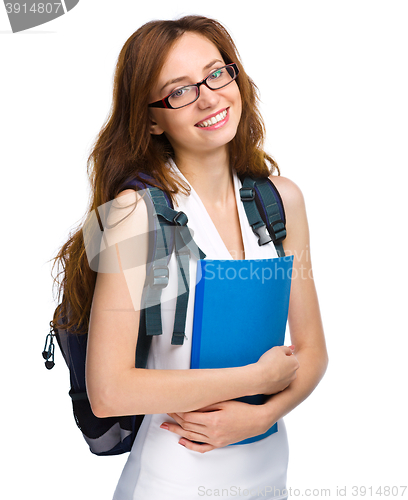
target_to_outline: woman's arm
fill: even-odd
[[[295,347],[295,354],[300,364],[296,378],[286,389],[271,396],[265,405],[254,406],[234,401],[224,401],[198,411],[185,413],[178,413],[169,415],[178,423],[165,422],[165,427],[182,437],[179,443],[194,451],[204,452],[264,433],[280,418],[287,414],[309,396],[321,379],[327,367],[328,359],[317,297],[312,272],[310,253],[309,232],[303,195],[298,187],[287,178],[272,176],[272,180],[278,189],[282,197],[286,215],[287,237],[284,241],[285,255],[293,255],[294,259],[288,320],[292,342]],[[198,444],[192,441],[199,441],[206,444]]]
[[[131,189],[122,193],[114,203],[108,221],[109,227],[129,213],[128,217],[113,228],[104,230],[105,245],[117,251],[111,253],[104,251],[101,255],[91,311],[86,367],[87,389],[93,412],[100,417],[125,415],[192,411],[219,401],[236,398],[248,394],[266,393],[270,394],[286,386],[294,378],[298,364],[288,348],[273,348],[260,362],[243,367],[214,370],[148,370],[135,368],[135,356],[139,324],[139,312],[146,273],[145,265],[121,266],[126,259],[126,242],[132,238],[138,241],[137,247],[130,244],[132,252],[138,251],[138,255],[132,257],[135,262],[146,263],[148,250],[148,218],[146,205],[139,195],[136,208],[123,208],[135,202],[137,196]],[[115,263],[118,267],[116,274],[112,270]]]
[[[300,364],[296,380],[289,385],[285,390],[272,396],[264,407],[267,419],[267,426],[271,425],[293,409],[308,397],[318,384],[325,373],[328,363],[328,357],[316,290],[314,282],[311,261],[309,231],[303,195],[298,187],[288,179],[280,176],[271,178],[281,194],[285,208],[287,223],[287,237],[283,243],[286,255],[294,255],[294,266],[292,279],[288,321],[290,330],[291,340],[295,347],[295,354]]]

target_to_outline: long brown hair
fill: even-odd
[[[266,177],[275,169],[279,172],[276,162],[263,151],[264,125],[258,109],[258,92],[255,85],[245,72],[233,40],[223,26],[215,20],[200,16],[187,16],[177,20],[153,21],[145,24],[129,37],[119,55],[115,71],[111,111],[96,140],[87,161],[87,170],[91,185],[91,196],[88,214],[117,196],[126,180],[138,178],[141,173],[149,173],[172,198],[180,190],[188,193],[188,188],[179,180],[171,175],[165,163],[175,155],[172,148],[164,133],[160,137],[149,133],[148,100],[152,85],[157,79],[168,54],[175,41],[186,32],[195,32],[209,39],[219,50],[226,64],[235,62],[240,70],[237,81],[242,101],[242,114],[236,135],[229,145],[230,165],[239,175],[248,174],[259,177]],[[56,267],[60,269],[53,281],[58,289],[58,301],[62,300],[53,322],[54,326],[60,324],[63,317],[67,317],[69,304],[69,321],[66,325],[67,330],[76,325],[78,334],[87,332],[96,274],[89,266],[84,244],[83,229],[80,225],[71,235],[54,259],[52,270]]]

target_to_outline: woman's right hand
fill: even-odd
[[[260,380],[261,388],[260,393],[269,395],[274,394],[283,390],[296,378],[296,372],[300,365],[291,348],[286,346],[277,346],[272,348],[262,355],[256,364],[258,366],[260,373]]]

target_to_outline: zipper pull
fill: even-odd
[[[47,335],[44,348],[42,355],[45,360],[45,365],[48,370],[52,369],[55,365],[54,360],[55,344],[54,346],[53,338],[55,337],[55,333],[53,331],[52,323],[50,320],[50,333]]]

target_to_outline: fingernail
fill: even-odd
[[[169,430],[169,426],[165,423],[164,423],[162,424],[161,424],[160,428],[167,430]]]
[[[180,441],[177,443],[184,447],[187,446],[181,441]]]
[[[288,347],[292,350],[296,349],[295,348],[295,347],[296,346],[292,345]]]

